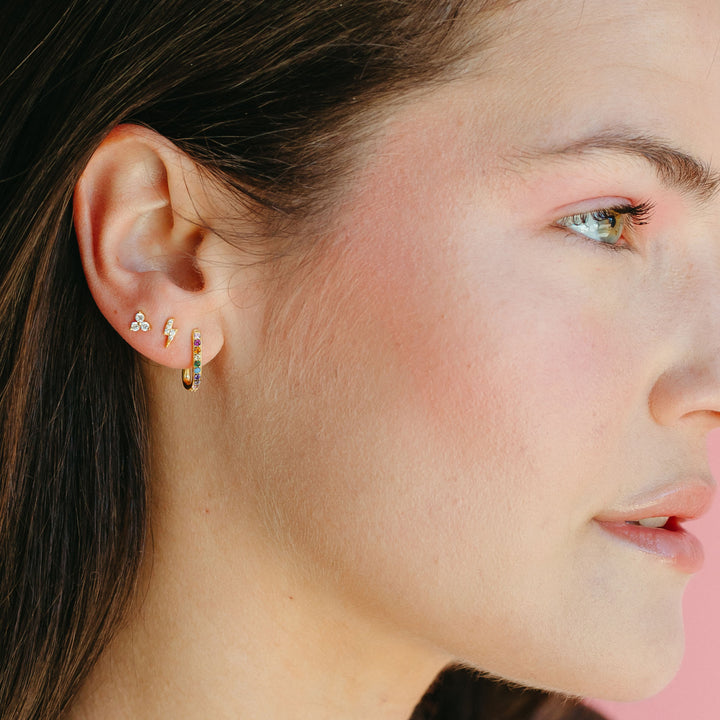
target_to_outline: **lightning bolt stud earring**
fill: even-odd
[[[166,336],[165,347],[166,349],[174,339],[177,331],[173,326],[174,322],[174,318],[169,318],[166,322],[163,333]]]

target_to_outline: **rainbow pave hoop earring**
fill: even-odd
[[[192,358],[193,360],[191,369],[182,369],[182,380],[184,387],[188,390],[193,392],[198,390],[200,384],[202,372],[202,341],[199,329],[194,329],[191,334],[192,342]]]

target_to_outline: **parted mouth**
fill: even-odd
[[[656,529],[665,528],[668,522],[671,518],[667,516],[645,518],[635,521],[636,520],[626,521],[626,524],[641,526],[643,527]]]
[[[634,551],[640,551],[681,573],[691,574],[700,570],[703,564],[703,548],[701,542],[681,525],[684,521],[699,518],[709,510],[715,493],[714,481],[708,476],[699,476],[658,487],[637,495],[594,518],[602,529],[612,537]]]
[[[673,532],[678,532],[684,530],[681,523],[695,518],[682,518],[672,516],[668,517],[645,518],[637,521],[624,521],[625,525],[645,528],[651,530],[659,530]]]

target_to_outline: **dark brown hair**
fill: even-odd
[[[92,153],[113,126],[128,121],[143,123],[165,135],[267,217],[290,221],[327,204],[333,179],[342,178],[364,113],[409,89],[450,76],[472,48],[483,45],[468,19],[498,4],[498,0],[158,0],[70,0],[60,3],[27,0],[0,6],[0,210],[0,716],[5,720],[51,719],[61,716],[120,622],[134,588],[146,534],[146,416],[142,380],[136,356],[99,314],[85,283],[72,226],[72,190]],[[489,699],[475,717],[530,717],[492,682],[450,671],[423,703],[427,710],[442,696],[461,703],[469,688],[483,688]],[[547,695],[533,694],[534,707],[550,708]],[[419,717],[450,717],[438,709]],[[541,717],[563,718],[563,708]]]
[[[450,667],[441,673],[414,710],[410,720],[603,720],[600,715],[582,704],[579,700],[534,689],[526,688],[500,681],[495,681],[470,668],[462,667]]]

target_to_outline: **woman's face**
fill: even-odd
[[[716,1],[524,0],[504,15],[507,29],[465,79],[421,94],[397,109],[378,131],[337,212],[329,244],[312,270],[278,291],[282,306],[269,323],[264,360],[255,374],[259,398],[243,417],[243,431],[263,445],[266,511],[276,525],[269,538],[351,612],[364,613],[392,632],[422,638],[449,655],[519,682],[593,695],[629,698],[654,692],[673,674],[682,653],[681,597],[693,560],[642,529],[622,540],[598,520],[620,520],[699,512],[709,497],[704,437],[720,416],[720,213],[715,176],[700,164],[720,161],[720,6]]]

